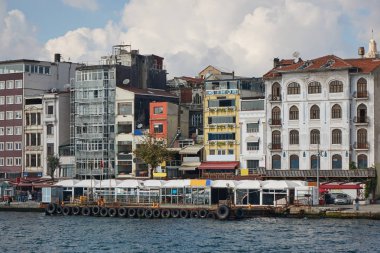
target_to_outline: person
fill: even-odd
[[[359,200],[358,195],[355,199],[355,210],[358,211],[359,209]]]
[[[10,195],[7,200],[7,205],[10,206],[11,201],[12,203],[12,198]]]

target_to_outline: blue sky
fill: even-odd
[[[92,64],[98,63],[101,56],[110,54],[113,45],[122,43],[129,44],[143,54],[156,54],[165,58],[164,64],[170,76],[194,76],[208,65],[214,65],[230,71],[234,70],[237,75],[252,76],[263,76],[272,66],[274,57],[290,59],[295,51],[299,52],[302,59],[311,59],[330,54],[334,54],[342,58],[357,58],[357,47],[364,46],[368,51],[368,43],[373,28],[375,40],[380,41],[380,14],[380,1],[376,0],[359,1],[354,0],[219,0],[0,0],[0,60],[27,58],[39,60],[52,60],[54,53],[61,53],[64,60]]]

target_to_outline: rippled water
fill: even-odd
[[[75,216],[46,216],[40,213],[32,213],[0,212],[0,252],[369,252],[380,252],[380,221],[362,220],[306,219],[266,218],[256,218],[238,221],[222,221],[206,219],[166,219],[152,220],[120,218],[110,218]]]

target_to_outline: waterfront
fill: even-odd
[[[309,219],[259,218],[237,221],[222,221],[206,219],[162,219],[158,220],[72,216],[46,216],[41,213],[0,212],[0,229],[1,237],[0,252],[214,252],[314,252],[376,252],[380,246],[380,221],[368,220]]]

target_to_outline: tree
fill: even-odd
[[[166,161],[172,158],[173,154],[171,151],[167,150],[167,146],[162,142],[157,140],[154,136],[148,134],[144,136],[143,142],[139,145],[137,147],[133,152],[136,157],[144,161],[148,166],[149,174],[150,178],[153,178],[153,170],[164,161]]]
[[[55,170],[61,166],[60,164],[59,157],[54,155],[49,155],[47,159],[48,163],[48,175],[50,175],[51,176],[53,181],[54,181],[54,176]]]

